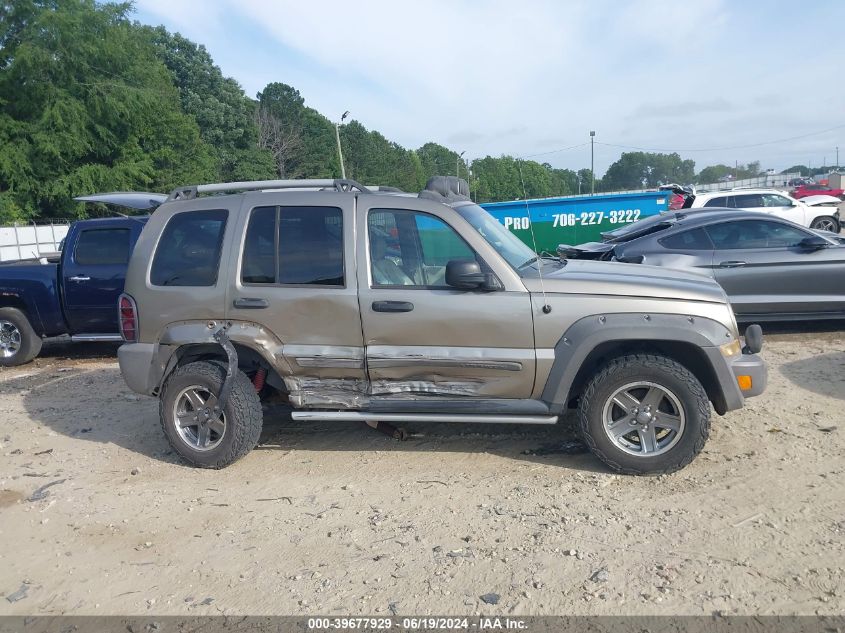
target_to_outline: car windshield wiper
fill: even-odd
[[[538,261],[540,259],[539,255],[529,259],[519,266],[518,267],[520,270]]]

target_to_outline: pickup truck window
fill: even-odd
[[[74,261],[81,265],[122,265],[128,263],[130,254],[130,229],[90,229],[80,232],[74,252]]]
[[[372,209],[368,217],[371,271],[374,286],[414,286],[424,288],[447,288],[445,281],[445,268],[449,260],[476,260],[475,253],[450,225],[432,215],[405,210],[383,209]]]
[[[224,233],[228,212],[224,210],[204,210],[178,213],[171,217],[163,231],[154,256],[150,276],[151,284],[161,286],[212,286],[216,283]]]
[[[343,286],[345,282],[343,258],[343,222],[341,209],[333,207],[259,207],[252,210],[248,226],[242,258],[241,277],[243,283],[248,284]]]

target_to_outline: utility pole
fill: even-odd
[[[345,170],[344,161],[342,153],[341,144],[339,133],[339,126],[345,119],[349,114],[348,110],[343,113],[340,122],[335,122],[336,133],[336,137],[338,152],[342,178],[345,179],[346,177]]]
[[[465,153],[464,149],[456,158],[456,177],[459,177],[459,164],[461,159]]]
[[[594,162],[594,143],[595,131],[590,131],[591,151],[591,195],[594,195],[595,191],[595,185]]]
[[[836,168],[838,172],[839,170],[839,148],[840,147],[836,146]]]

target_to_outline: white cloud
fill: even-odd
[[[836,105],[845,99],[845,85],[804,59],[794,46],[808,34],[769,2],[731,3],[727,0],[633,0],[624,4],[605,0],[489,0],[432,0],[414,3],[377,0],[352,4],[340,1],[264,0],[139,0],[139,8],[164,20],[167,25],[206,45],[228,74],[235,76],[252,95],[271,80],[295,85],[310,104],[332,118],[348,108],[360,122],[411,148],[433,139],[466,150],[469,156],[506,153],[531,154],[586,141],[589,129],[597,130],[597,140],[618,144],[668,148],[698,148],[758,142],[820,129],[844,122]],[[790,152],[833,142],[829,135],[784,147],[763,147],[733,156],[691,154],[700,165],[713,160],[793,160]],[[546,157],[551,163],[576,168],[589,163],[589,153],[582,148]],[[835,38],[814,41],[813,57],[837,59]],[[806,86],[825,85],[824,99],[790,88],[798,75]],[[845,12],[835,0],[813,8],[830,21]],[[619,149],[601,147],[597,149],[597,170],[618,158]],[[251,26],[247,35],[228,27],[234,18]],[[249,51],[275,61],[257,65]],[[820,16],[804,15],[809,24]]]

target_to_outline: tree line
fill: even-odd
[[[72,201],[74,196],[107,191],[136,190],[166,191],[187,183],[282,178],[335,178],[341,175],[335,136],[335,123],[308,105],[295,87],[273,81],[253,98],[247,95],[235,79],[223,75],[204,46],[163,28],[144,25],[131,19],[132,3],[99,3],[94,0],[14,0],[0,3],[0,223],[33,219],[84,217],[86,207]],[[431,175],[457,173],[469,179],[473,198],[480,202],[588,193],[593,183],[590,169],[571,170],[509,156],[479,158],[468,164],[453,150],[431,141],[416,149],[407,149],[353,119],[339,128],[347,176],[365,184],[391,185],[407,191],[419,191]],[[673,154],[623,153],[595,185],[596,191],[648,187],[667,182],[694,182],[694,162]]]

